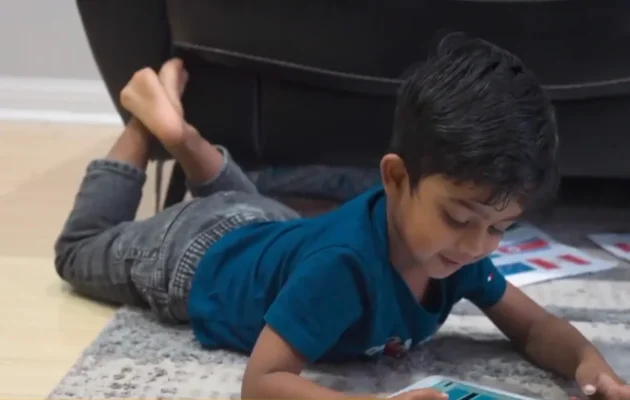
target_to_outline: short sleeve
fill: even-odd
[[[505,292],[507,284],[505,277],[498,270],[494,265],[490,258],[486,258],[466,268],[470,268],[469,273],[466,277],[467,280],[466,285],[467,289],[464,297],[480,308],[483,309],[491,307],[499,302],[503,296]]]
[[[347,249],[329,248],[320,250],[301,261],[292,273],[265,315],[265,322],[310,363],[315,362],[337,343],[343,333],[362,316],[361,285],[361,275],[359,271],[360,262],[357,256]]]

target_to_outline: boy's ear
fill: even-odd
[[[409,177],[403,160],[397,155],[392,153],[388,153],[381,159],[380,166],[381,177],[384,188],[387,194],[391,196],[396,195],[407,185],[409,185]]]

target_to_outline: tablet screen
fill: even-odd
[[[441,392],[447,393],[449,397],[449,400],[519,400],[521,399],[500,393],[493,392],[491,389],[483,389],[467,385],[462,383],[446,380],[442,380],[431,387]]]

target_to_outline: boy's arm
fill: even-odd
[[[508,282],[493,264],[491,259],[487,258],[462,270],[460,280],[465,286],[465,297],[479,307],[529,360],[540,367],[550,370],[570,380],[576,380],[584,394],[589,395],[596,393],[605,399],[630,400],[630,386],[625,385],[591,343],[568,322],[552,315],[537,304],[520,290]]]
[[[242,398],[304,399],[345,398],[345,394],[325,388],[307,380],[299,375],[306,364],[313,363],[334,346],[345,331],[362,316],[362,302],[359,290],[360,262],[352,251],[344,248],[327,248],[311,255],[302,260],[292,273],[284,286],[272,303],[265,316],[266,325],[261,332],[252,352],[245,374],[242,387]]]
[[[260,334],[245,372],[241,394],[241,399],[305,399],[322,400],[326,399],[363,400],[383,400],[372,394],[362,395],[356,394],[350,395],[321,386],[299,375],[306,364],[306,360],[267,325]],[[448,400],[448,395],[432,389],[417,389],[397,395],[391,400]]]
[[[343,399],[349,398],[345,394],[323,387],[300,376],[303,368],[306,364],[306,360],[286,342],[270,327],[266,326],[261,333],[255,346],[245,372],[243,380],[241,397],[246,400],[255,398],[270,399]]]
[[[508,282],[504,294],[498,302],[483,311],[493,322],[531,362],[541,367],[555,372],[568,379],[578,379],[580,385],[597,385],[589,380],[599,380],[598,375],[607,375],[618,383],[623,383],[592,344],[575,328],[567,321],[550,314],[520,290]],[[585,376],[580,377],[579,369],[584,365],[588,366]]]

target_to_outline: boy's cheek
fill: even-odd
[[[416,229],[410,229],[409,236],[410,236],[407,240],[415,256],[424,260],[431,259],[453,246],[453,238],[449,235],[441,231],[441,228],[431,229],[427,230],[424,226],[418,225]]]
[[[493,236],[490,240],[489,239],[486,246],[484,250],[484,257],[487,257],[495,251],[496,251],[499,246],[502,237],[497,235]]]

